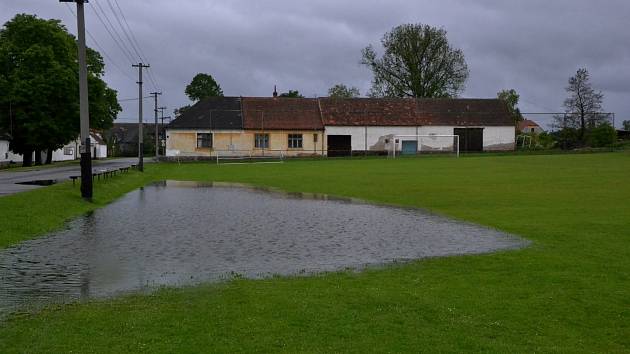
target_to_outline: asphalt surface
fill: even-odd
[[[45,186],[17,184],[19,183],[40,180],[55,180],[58,182],[68,181],[70,176],[76,175],[80,175],[80,167],[78,163],[75,165],[56,167],[48,167],[24,171],[14,171],[8,170],[0,171],[0,196],[13,194],[21,192],[44,187]],[[114,169],[122,167],[127,167],[138,162],[138,158],[121,158],[99,161],[97,160],[93,161],[93,170],[96,171],[102,169]],[[143,162],[147,163],[153,160],[148,158]]]

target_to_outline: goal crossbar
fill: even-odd
[[[418,138],[454,138],[456,147],[456,157],[460,157],[459,139],[459,135],[441,134],[427,134],[423,135],[392,135],[392,157],[395,158],[396,156],[396,149],[397,145],[396,141],[400,138],[416,138],[416,141],[418,141]]]

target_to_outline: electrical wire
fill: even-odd
[[[133,56],[126,46],[124,42],[113,26],[111,26],[111,21],[107,18],[105,13],[103,11],[103,15],[112,28],[112,31],[108,26],[103,19],[97,10],[97,8],[101,8],[97,0],[92,3],[96,3],[97,7],[93,6],[90,7],[96,15],[99,20],[108,33],[112,39],[127,58],[130,63],[134,63]],[[115,39],[117,35],[118,39]],[[114,32],[116,36],[113,34]],[[112,32],[113,29],[113,33]]]
[[[129,73],[128,73],[122,69],[119,65],[108,53],[100,44],[96,39],[91,33],[90,31],[86,29],[86,32],[92,41],[99,50],[99,53],[101,53],[108,59],[111,64],[119,70],[119,72],[128,78],[133,81],[134,80]],[[64,3],[73,16],[76,18],[76,14],[69,4],[65,1]]]

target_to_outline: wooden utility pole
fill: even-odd
[[[154,135],[155,144],[154,149],[156,162],[159,155],[158,142],[158,99],[157,97],[163,93],[159,92],[152,92],[150,93],[154,98],[154,107],[155,129],[155,137]]]
[[[139,89],[139,96],[138,100],[139,104],[139,116],[138,139],[138,156],[139,160],[138,163],[138,167],[139,171],[143,172],[143,151],[144,147],[143,140],[143,113],[142,90],[142,84],[143,86],[142,77],[142,68],[150,68],[150,65],[146,65],[142,63],[134,64],[133,63],[132,67],[138,67],[139,77],[138,85]]]
[[[91,144],[89,132],[89,109],[88,94],[87,71],[86,57],[85,28],[84,3],[89,2],[86,0],[60,0],[60,2],[76,2],[77,6],[78,57],[79,71],[80,118],[80,137],[81,143],[80,147],[81,185],[81,195],[86,200],[91,201],[93,194],[92,172],[91,151]]]

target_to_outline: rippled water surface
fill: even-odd
[[[109,296],[166,285],[186,285],[215,280],[235,274],[251,277],[328,271],[436,256],[483,252],[525,246],[524,240],[494,230],[433,215],[418,210],[368,204],[363,202],[313,195],[274,192],[242,186],[167,181],[136,190],[104,208],[72,221],[65,230],[0,251],[0,314],[16,309],[50,303]]]

